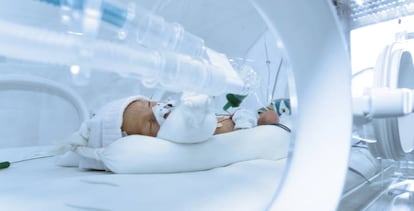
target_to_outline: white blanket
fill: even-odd
[[[224,167],[203,171],[187,173],[161,174],[114,174],[102,171],[87,171],[76,168],[70,168],[55,166],[53,157],[12,164],[8,169],[0,170],[0,210],[29,210],[33,211],[54,210],[159,210],[192,210],[221,211],[236,210],[240,211],[263,210],[268,206],[278,185],[284,166],[285,160],[273,161],[260,159],[240,162]],[[32,157],[34,153],[46,151],[30,148],[0,149],[0,160],[16,160],[26,157]]]

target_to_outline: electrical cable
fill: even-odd
[[[285,125],[284,125],[280,123],[274,123],[276,124],[271,124],[269,125],[273,125],[281,128],[285,130],[290,133],[291,133],[291,129]]]
[[[53,157],[56,155],[48,155],[46,156],[36,157],[32,158],[24,159],[16,161],[11,161],[13,162],[7,161],[0,162],[0,169],[5,169],[9,167],[10,167],[11,164],[22,162],[34,160],[39,159]]]
[[[276,86],[278,81],[279,75],[283,62],[283,58],[282,57],[279,63],[275,78],[274,85],[272,91],[272,101],[273,99],[275,94]]]
[[[267,46],[266,37],[265,36],[264,41],[265,55],[266,59],[265,63],[266,61],[267,73],[268,77],[267,78],[267,90],[266,88],[267,94],[266,92],[267,98],[267,104],[270,104],[272,96],[271,97],[269,92],[270,84],[270,67],[271,61],[269,59],[268,51]]]
[[[373,69],[375,68],[373,67],[368,67],[366,68],[365,68],[357,72],[352,75],[352,78],[354,78],[363,73],[366,71]]]
[[[364,175],[359,171],[351,167],[348,167],[349,170],[354,173],[358,175],[364,179],[367,183],[371,183],[371,181]]]

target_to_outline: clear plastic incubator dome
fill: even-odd
[[[10,210],[67,210],[76,209],[99,210],[334,210],[339,202],[346,176],[352,123],[350,76],[350,65],[344,37],[332,2],[300,0],[280,1],[254,0],[249,1],[153,0],[24,0],[3,2],[0,11],[0,116],[2,140],[0,144],[0,180],[5,181],[0,188],[1,207]]]

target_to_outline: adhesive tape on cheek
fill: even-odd
[[[166,114],[170,113],[172,110],[174,108],[169,105],[164,103],[157,103],[157,105],[153,106],[152,109],[154,115],[159,125],[161,126],[165,121]]]

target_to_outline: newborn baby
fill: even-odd
[[[181,103],[177,106],[169,102],[164,103],[152,101],[144,96],[135,96],[110,102],[102,108],[91,118],[82,123],[81,128],[66,140],[62,151],[76,151],[77,146],[86,146],[92,148],[99,148],[104,147],[125,136],[130,135],[143,135],[155,137],[177,143],[196,143],[205,141],[215,134],[227,133],[239,129],[245,129],[265,124],[275,124],[279,122],[277,114],[273,110],[268,110],[260,113],[259,118],[256,113],[245,109],[239,109],[232,115],[224,117],[218,117],[212,112],[210,98],[203,95],[184,94],[181,99]],[[84,159],[80,160],[79,167],[83,168],[104,169],[100,163],[92,159]],[[62,165],[73,165],[71,164],[66,164],[64,160]]]
[[[239,129],[245,129],[254,127],[258,125],[275,124],[279,123],[279,118],[276,112],[272,110],[261,111],[259,115],[249,110],[243,109],[236,110],[234,114],[224,117],[216,117],[212,111],[209,96],[201,95],[184,94],[181,100],[181,104],[176,106],[169,102],[164,103],[152,101],[144,96],[135,96],[110,102],[102,108],[88,120],[83,123],[81,128],[78,132],[88,145],[94,147],[103,147],[124,136],[137,134],[156,137],[179,143],[194,143],[204,141],[213,135],[229,132]]]
[[[123,120],[121,128],[127,135],[136,134],[152,136],[156,138],[161,126],[175,108],[173,104],[165,103],[159,103],[145,99],[140,99],[130,103],[126,108],[123,115]],[[272,110],[267,110],[263,112],[260,112],[258,120],[254,113],[245,109],[241,109],[236,111],[233,115],[226,117],[217,117],[216,127],[213,134],[219,134],[233,131],[237,129],[245,129],[260,125],[275,124],[279,123],[279,118],[276,112]]]

